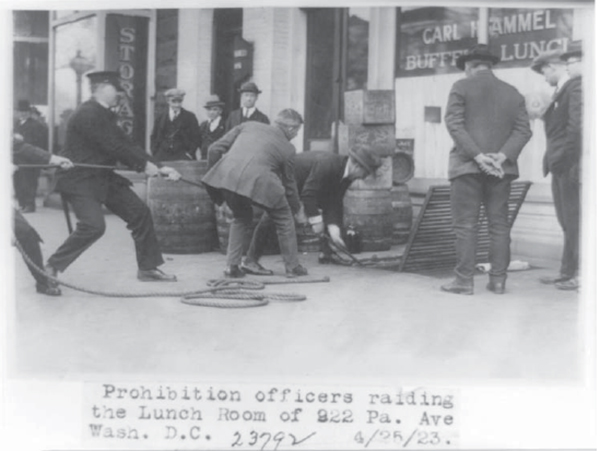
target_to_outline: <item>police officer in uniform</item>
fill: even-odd
[[[105,228],[103,205],[126,222],[134,240],[138,267],[138,279],[144,281],[177,281],[175,276],[166,274],[157,268],[164,262],[157,242],[150,210],[132,190],[130,181],[118,175],[111,169],[76,167],[68,171],[58,171],[56,188],[70,204],[78,220],[76,229],[48,260],[45,271],[52,276],[63,271],[88,248],[103,235]],[[159,167],[143,149],[133,144],[117,123],[117,116],[111,109],[118,105],[121,88],[118,73],[103,71],[88,74],[92,89],[92,99],[81,104],[72,115],[67,126],[65,147],[60,153],[75,163],[112,166],[119,162],[138,172],[144,172],[149,176],[165,175],[172,180],[179,180],[180,174],[172,168],[165,166]]]

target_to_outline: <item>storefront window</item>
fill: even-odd
[[[57,26],[54,30],[55,35],[54,64],[54,151],[58,152],[63,145],[67,122],[70,116],[81,102],[89,98],[91,94],[88,84],[85,80],[85,74],[91,71],[96,67],[97,55],[97,30],[98,22],[96,17],[90,17],[79,21]]]
[[[367,85],[368,71],[368,45],[370,8],[349,8],[348,13],[347,55],[346,76],[346,90],[349,91],[353,90],[366,89]]]

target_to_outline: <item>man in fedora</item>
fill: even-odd
[[[200,160],[207,160],[208,150],[209,146],[220,138],[226,133],[225,122],[222,116],[224,104],[215,93],[208,98],[206,103],[204,106],[208,119],[200,124]]]
[[[198,149],[200,138],[198,121],[195,114],[183,108],[182,105],[185,95],[185,91],[177,88],[166,90],[165,95],[168,106],[167,110],[156,118],[151,136],[151,152],[157,161],[195,160],[196,149]]]
[[[175,281],[177,277],[163,273],[158,267],[164,263],[155,232],[150,210],[131,188],[132,184],[129,180],[115,173],[112,169],[85,167],[77,164],[106,166],[113,167],[119,162],[128,168],[152,177],[160,175],[166,176],[171,180],[179,180],[180,174],[172,168],[155,164],[150,156],[142,148],[135,145],[117,124],[117,116],[111,109],[119,105],[120,93],[124,91],[119,82],[118,72],[101,71],[88,74],[93,97],[79,106],[71,116],[67,126],[65,145],[60,154],[75,163],[74,169],[57,171],[56,189],[71,206],[78,220],[75,230],[47,261],[46,272],[53,277],[63,271],[104,234],[106,225],[102,205],[125,221],[131,232],[135,245],[138,268],[138,279],[144,281]],[[121,258],[122,249],[115,249],[115,259]]]
[[[294,171],[299,194],[310,225],[315,234],[321,236],[326,233],[336,244],[345,248],[341,232],[343,225],[343,201],[345,193],[354,180],[361,179],[374,175],[382,163],[381,159],[371,151],[362,147],[349,150],[349,156],[345,156],[326,151],[314,151],[298,153],[294,157]],[[269,236],[273,231],[273,222],[264,214],[255,230],[251,244],[244,260],[240,268],[247,273],[258,275],[269,275],[274,273],[260,265],[259,260],[263,253],[265,244]],[[322,241],[319,262],[324,263],[331,261],[331,250],[328,244]]]
[[[33,118],[30,102],[24,99],[18,101],[15,111],[15,117],[14,132],[22,137],[24,142],[44,150],[48,150],[48,132],[45,126]],[[40,172],[40,168],[22,168],[13,175],[13,179],[15,194],[22,213],[30,213],[35,212],[36,208],[35,201]]]
[[[239,88],[241,108],[233,111],[229,115],[226,124],[226,131],[228,131],[240,124],[247,121],[254,121],[269,124],[270,122],[267,116],[258,110],[255,106],[258,96],[263,91],[260,91],[254,82],[246,82]]]
[[[564,240],[560,271],[557,276],[543,277],[539,281],[563,290],[576,290],[579,286],[578,274],[579,268],[580,190],[580,165],[582,150],[582,96],[581,65],[582,53],[580,45],[572,44],[566,53],[559,50],[542,53],[533,61],[532,70],[543,75],[547,83],[555,89],[552,101],[543,116],[546,135],[546,150],[543,160],[543,175],[552,174],[552,192],[557,218],[563,231]]]
[[[451,193],[450,197],[453,227],[456,237],[457,264],[455,268],[455,280],[440,287],[444,291],[459,294],[474,294],[473,281],[475,270],[480,204],[484,205],[489,223],[491,272],[487,289],[497,294],[504,294],[507,270],[510,260],[510,228],[508,220],[508,203],[511,181],[518,177],[517,158],[532,135],[524,97],[512,86],[496,78],[491,69],[500,60],[484,45],[478,44],[457,59],[456,66],[466,74],[465,78],[454,83],[450,91],[445,117],[446,126],[454,142],[449,158],[449,177],[451,184]]]
[[[293,160],[295,148],[290,142],[297,134],[303,123],[301,115],[293,109],[286,109],[279,112],[273,126],[253,121],[246,122],[235,127],[209,148],[209,165],[210,169],[202,180],[212,200],[219,206],[225,201],[233,213],[233,220],[230,228],[225,276],[236,278],[245,276],[240,266],[244,254],[250,244],[253,226],[253,204],[262,207],[275,224],[280,248],[284,262],[286,275],[290,277],[307,275],[307,270],[300,264],[298,256],[294,216],[301,222],[305,222],[294,177]]]

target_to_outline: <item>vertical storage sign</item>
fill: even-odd
[[[426,7],[400,12],[397,33],[398,60],[396,71],[396,77],[406,77],[452,73],[459,72],[455,66],[457,58],[477,43],[478,23],[478,8],[450,8]],[[494,8],[490,10],[488,27],[489,45],[493,53],[500,57],[499,68],[508,67],[525,67],[531,64],[532,60],[542,52],[557,49],[566,49],[572,36],[573,18],[573,9],[562,9],[522,8],[516,9]]]
[[[121,84],[125,91],[125,97],[122,101],[117,112],[119,125],[136,144],[145,148],[147,65],[148,37],[148,18],[113,14],[108,14],[106,18],[105,69],[119,72]]]

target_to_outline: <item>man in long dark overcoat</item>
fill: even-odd
[[[581,65],[582,53],[580,45],[572,45],[566,53],[559,50],[542,53],[533,62],[532,69],[544,76],[548,84],[556,88],[550,104],[543,117],[546,135],[546,150],[543,160],[543,175],[552,174],[552,192],[557,218],[563,231],[564,241],[560,271],[557,276],[544,277],[539,280],[545,284],[553,284],[557,289],[574,290],[578,288],[580,219],[580,165],[582,150],[582,94]]]
[[[43,270],[44,263],[40,246],[41,238],[35,229],[30,225],[21,212],[15,209],[14,212],[14,234],[16,239],[22,250],[29,259],[31,263],[24,258],[28,268],[36,281],[36,289],[38,293],[54,296],[58,296],[62,293],[58,287],[50,283],[47,277],[32,266],[32,264]],[[60,166],[64,169],[69,169],[73,167],[72,162],[68,159],[57,155],[53,155],[39,148],[24,142],[20,135],[15,135],[13,139],[13,164],[18,165],[28,164],[37,165],[44,165],[48,164],[53,165]],[[18,171],[29,168],[19,168],[15,166]]]
[[[484,45],[479,44],[457,59],[456,67],[465,71],[466,77],[453,84],[449,97],[445,117],[446,126],[454,142],[449,159],[449,178],[451,182],[451,210],[456,242],[457,262],[454,281],[442,286],[442,290],[458,294],[474,294],[473,281],[475,268],[480,205],[484,204],[489,225],[491,270],[487,289],[497,294],[504,294],[507,270],[510,260],[510,227],[508,219],[508,203],[511,181],[518,177],[517,159],[532,135],[524,98],[514,87],[498,79],[490,69],[500,60]]]
[[[144,172],[149,176],[165,175],[174,180],[179,180],[180,174],[172,168],[164,166],[159,168],[142,148],[134,145],[117,123],[117,115],[110,109],[118,105],[121,88],[119,81],[119,74],[115,72],[95,72],[88,74],[92,88],[92,99],[81,104],[72,115],[67,126],[65,146],[60,153],[75,163],[76,167],[67,171],[58,171],[56,188],[72,207],[78,221],[75,229],[66,240],[48,260],[46,270],[52,277],[63,271],[105,233],[105,222],[102,204],[126,222],[134,240],[138,267],[138,279],[144,281],[176,281],[175,276],[166,274],[157,268],[164,263],[155,232],[150,210],[131,188],[132,183],[112,170],[76,166],[82,164],[114,167],[119,162],[138,172]]]
[[[209,148],[209,165],[210,169],[202,180],[214,202],[220,205],[225,201],[234,214],[230,230],[225,275],[229,277],[243,277],[244,273],[240,267],[242,257],[248,248],[251,239],[253,216],[252,204],[255,204],[264,209],[275,224],[286,273],[290,277],[305,275],[307,271],[299,262],[297,248],[294,214],[302,211],[294,177],[293,158],[296,149],[290,142],[297,134],[303,122],[301,115],[290,108],[279,113],[273,126],[252,121],[244,123],[234,128]]]

